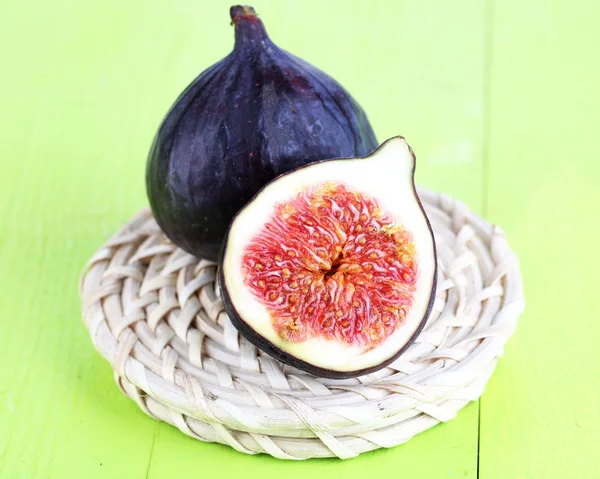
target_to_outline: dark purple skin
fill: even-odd
[[[374,133],[362,108],[337,82],[320,70],[274,45],[268,37],[263,24],[251,7],[236,6],[229,10],[235,30],[235,47],[229,55],[205,71],[182,93],[165,118],[156,135],[147,162],[146,181],[148,196],[153,215],[164,233],[179,247],[199,257],[216,261],[229,224],[236,213],[268,182],[283,173],[316,161],[333,158],[366,156],[378,146]]]
[[[333,379],[344,379],[361,376],[375,372],[391,364],[403,354],[417,338],[425,326],[432,310],[436,295],[438,270],[436,245],[432,227],[418,195],[414,179],[416,167],[416,157],[412,148],[408,146],[413,159],[413,167],[411,175],[412,189],[421,212],[424,217],[433,240],[433,249],[432,253],[435,263],[434,275],[428,304],[419,325],[416,330],[406,343],[393,355],[382,362],[363,369],[351,371],[338,371],[319,367],[298,358],[282,350],[254,330],[243,318],[242,314],[235,308],[230,294],[225,285],[225,279],[223,266],[229,235],[229,228],[221,249],[217,276],[220,293],[224,308],[234,326],[245,339],[270,356],[284,363],[315,376]],[[343,158],[332,160],[340,162],[340,168],[343,168],[343,162],[350,161],[360,161],[362,158]],[[309,165],[305,165],[296,169],[299,170]],[[377,149],[382,148],[388,140]],[[254,199],[258,198],[258,192]]]

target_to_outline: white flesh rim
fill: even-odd
[[[377,366],[395,355],[412,337],[419,327],[430,303],[435,272],[434,240],[424,213],[419,204],[413,184],[414,159],[404,139],[399,136],[389,140],[370,156],[365,158],[334,160],[311,165],[282,176],[269,184],[240,212],[232,224],[222,264],[225,284],[233,306],[242,320],[256,332],[284,352],[317,367],[335,371],[354,371]],[[369,351],[360,346],[349,345],[342,341],[323,338],[312,338],[302,342],[290,342],[283,339],[274,330],[270,314],[244,283],[242,268],[242,257],[245,247],[258,233],[274,212],[274,205],[292,198],[298,193],[310,186],[322,182],[342,183],[376,199],[385,211],[406,230],[412,233],[417,255],[418,273],[413,303],[404,323],[382,343]]]

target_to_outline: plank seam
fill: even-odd
[[[153,453],[158,433],[159,428],[161,424],[157,422],[155,429],[152,442],[148,464],[145,475],[145,479],[148,479],[152,461],[153,457]]]
[[[486,0],[484,8],[483,41],[483,107],[484,109],[482,143],[482,213],[485,218],[489,213],[490,159],[491,113],[491,82],[493,27],[493,0]],[[478,398],[477,446],[476,478],[480,479],[481,451],[481,428],[483,403],[481,398]]]

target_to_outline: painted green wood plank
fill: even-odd
[[[145,98],[139,98],[124,68],[135,71],[141,61],[129,44],[128,24],[136,24],[140,5],[113,5],[112,12],[77,2],[12,2],[2,2],[0,37],[2,72],[0,130],[4,133],[0,146],[0,218],[2,229],[0,236],[0,291],[0,352],[0,475],[1,479],[60,478],[145,478],[157,424],[146,417],[116,389],[108,364],[97,355],[81,322],[77,285],[79,271],[100,242],[144,203],[143,156],[149,140],[138,128],[153,128]],[[151,37],[146,41],[150,49],[156,50]],[[159,22],[149,28],[156,31]]]
[[[523,2],[512,0],[494,3],[490,109],[489,190],[488,197],[490,218],[504,227],[521,258],[528,304],[526,313],[482,400],[481,445],[481,477],[487,479],[506,478],[600,478],[600,462],[597,457],[600,440],[600,403],[598,339],[600,307],[596,299],[600,262],[595,241],[600,231],[598,182],[600,178],[598,131],[600,120],[600,66],[598,59],[600,5],[596,2],[539,1]]]
[[[222,446],[201,444],[147,418],[116,390],[108,365],[96,354],[80,321],[77,279],[80,268],[99,244],[146,202],[143,178],[145,159],[153,134],[168,106],[198,72],[228,53],[233,42],[227,15],[229,2],[172,1],[82,2],[70,0],[42,3],[32,1],[4,2],[0,7],[0,56],[3,60],[0,101],[0,127],[6,139],[0,143],[0,189],[9,201],[0,201],[0,263],[9,274],[0,275],[0,349],[11,364],[0,367],[0,478],[128,477],[175,477],[175,472],[183,474],[229,471],[257,476],[269,473],[355,475],[400,470],[405,477],[475,477],[477,444],[477,404],[466,408],[454,421],[427,432],[398,449],[373,453],[349,462],[315,461],[303,464],[281,463],[265,457],[245,457]],[[455,5],[440,1],[421,5],[416,2],[262,1],[255,3],[275,41],[334,75],[353,93],[369,113],[380,140],[400,132],[408,138],[419,158],[418,179],[424,184],[453,193],[477,209],[481,208],[481,164],[483,67],[483,6],[474,0]]]

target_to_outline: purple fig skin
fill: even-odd
[[[285,172],[316,161],[333,158],[366,156],[379,146],[364,111],[342,86],[320,70],[274,45],[267,35],[263,24],[251,7],[234,6],[230,12],[235,31],[235,47],[229,55],[199,75],[180,96],[166,116],[155,137],[147,162],[146,183],[149,200],[154,217],[165,234],[179,247],[196,256],[216,261],[229,224],[234,216],[266,183]]]

